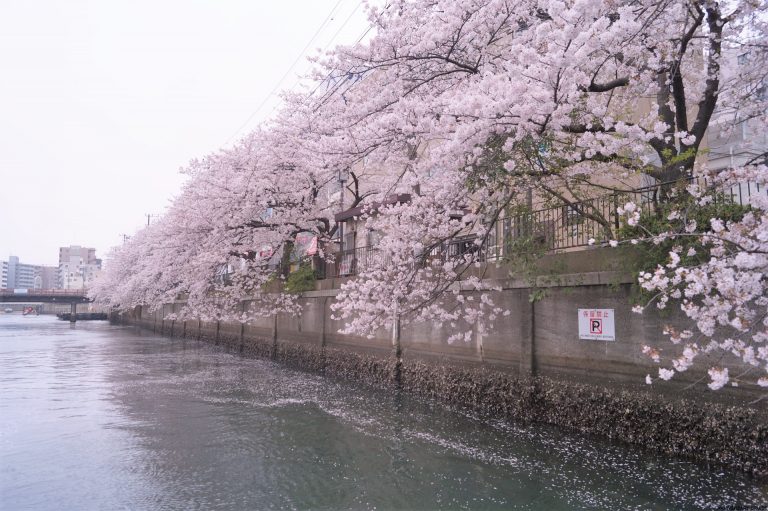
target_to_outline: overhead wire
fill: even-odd
[[[318,28],[291,65],[272,89],[249,116],[227,140],[225,145],[229,144],[255,117],[274,95],[299,61],[304,57],[308,49],[320,33],[326,26],[339,6],[344,0],[337,0],[336,3]],[[341,31],[349,22],[353,16],[359,9],[363,2],[359,2],[355,8],[348,16],[343,23],[337,30],[329,42],[322,48],[325,49],[332,44]],[[293,90],[300,80],[297,80],[289,90]],[[270,114],[277,108],[277,104],[270,113]],[[369,27],[365,34],[369,31],[371,27]],[[363,35],[358,41],[362,39]]]
[[[312,97],[319,88],[330,78],[334,71],[330,71],[323,79],[319,81],[312,91],[308,95],[308,97]],[[358,45],[376,24],[371,23],[356,40],[354,44]],[[342,26],[324,48],[325,49],[332,44],[338,34],[343,27]],[[302,81],[299,77],[287,91],[293,91],[297,85]],[[280,106],[279,103],[275,105],[267,116],[268,119]],[[347,22],[349,21],[356,10],[347,18]]]

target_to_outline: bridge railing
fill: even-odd
[[[77,289],[24,289],[2,288],[0,291],[0,296],[21,296],[25,295],[44,296],[86,296],[89,290]]]

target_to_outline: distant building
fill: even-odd
[[[77,245],[73,245],[68,247],[61,247],[59,251],[59,258],[58,275],[60,288],[65,289],[81,289],[88,288],[96,276],[101,270],[102,261],[96,257],[95,248],[82,247]]]
[[[7,288],[34,288],[34,279],[35,265],[22,264],[17,256],[10,256],[7,263],[8,267],[7,280]]]
[[[14,289],[33,289],[38,288],[53,289],[58,287],[58,267],[50,266],[27,264],[21,262],[17,256],[10,256],[8,261],[2,261],[2,280],[0,283],[0,287]]]
[[[59,288],[59,268],[56,266],[38,266],[35,275],[35,283],[34,287],[38,289],[55,289]]]

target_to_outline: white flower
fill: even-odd
[[[660,359],[660,354],[659,350],[646,345],[645,344],[642,348],[642,353],[647,356],[651,358],[654,362],[658,363]]]
[[[711,379],[711,381],[708,385],[711,390],[717,390],[721,388],[728,382],[729,378],[728,369],[726,368],[713,368],[708,369],[708,373]]]
[[[669,380],[674,376],[675,372],[674,370],[662,368],[659,368],[659,377],[664,380]]]
[[[667,267],[672,269],[677,267],[680,261],[680,257],[679,256],[676,252],[672,251],[669,254],[670,262],[666,265]]]
[[[618,242],[617,240],[610,240],[609,243],[610,246],[613,247],[617,247],[619,243]]]
[[[696,141],[696,136],[687,132],[688,131],[681,131],[679,132],[680,142],[683,144],[689,146],[693,145]]]
[[[652,384],[652,379],[649,374],[647,375],[646,376],[645,381],[648,385]]]
[[[643,307],[639,305],[636,305],[632,307],[632,312],[639,314],[642,314],[644,310],[644,308]]]
[[[635,203],[631,202],[627,202],[623,207],[624,208],[619,207],[619,211],[623,211],[624,213],[629,214],[633,213],[636,209],[637,207]]]

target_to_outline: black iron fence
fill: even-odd
[[[342,251],[332,254],[332,259],[322,260],[317,264],[318,274],[318,278],[330,278],[354,276],[377,263],[377,258],[381,257],[379,250],[375,247],[366,246]]]
[[[425,254],[424,259],[455,260],[469,255],[473,261],[500,261],[519,248],[521,243],[528,243],[546,252],[579,249],[592,244],[600,244],[619,238],[619,231],[623,221],[617,210],[628,202],[633,202],[641,213],[653,213],[664,202],[675,187],[693,183],[689,181],[685,183],[666,183],[630,190],[619,190],[594,198],[578,201],[562,201],[558,204],[501,219],[482,242],[478,242],[474,234],[453,239]],[[380,254],[376,247],[366,246],[334,253],[332,259],[317,264],[318,279],[354,276],[379,263]],[[766,188],[754,183],[743,183],[719,190],[719,199],[746,206],[751,197],[758,194],[766,194]],[[694,183],[705,188],[710,185],[706,180],[698,180]]]

